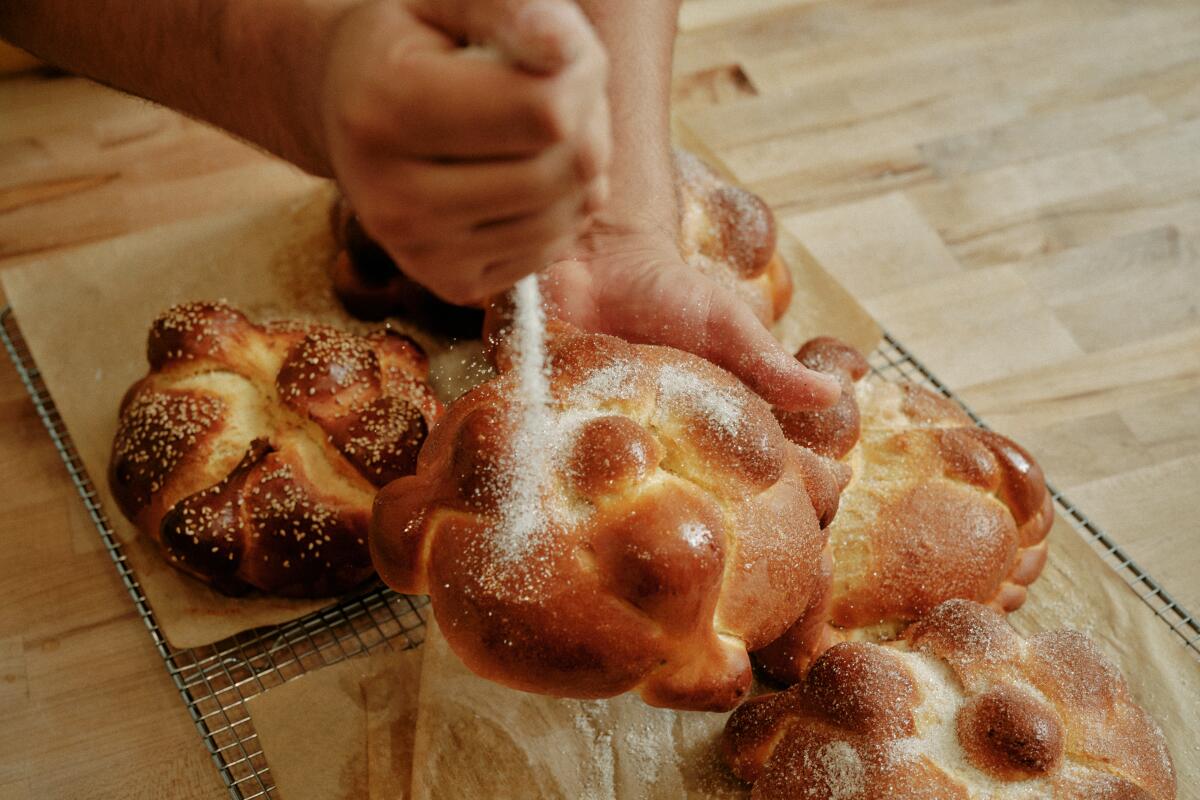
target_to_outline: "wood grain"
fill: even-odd
[[[1050,476],[1184,603],[1200,608],[1200,550],[1193,488],[1200,484],[1200,39],[1200,7],[1192,0],[911,0],[901,3],[882,0],[687,0],[676,57],[678,118],[743,180],[775,204],[783,226],[995,426],[1021,439],[1044,463]],[[0,797],[220,798],[227,796],[171,683],[133,610],[13,369],[0,366],[0,542]],[[0,78],[0,265],[14,264],[90,241],[284,196],[295,188],[295,171],[214,130],[79,79],[33,74]]]

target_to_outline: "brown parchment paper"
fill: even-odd
[[[392,702],[379,726],[394,731],[410,725],[411,740],[393,732],[393,761],[405,763],[400,750],[412,748],[411,797],[417,800],[469,797],[510,798],[745,798],[749,793],[722,769],[715,745],[728,715],[654,710],[630,695],[605,702],[560,700],[513,691],[476,677],[460,664],[431,620],[425,644],[415,655],[423,660],[414,720],[410,681],[401,700]],[[1051,533],[1051,558],[1026,607],[1009,618],[1023,634],[1071,626],[1090,635],[1122,669],[1137,699],[1162,723],[1176,766],[1181,800],[1200,798],[1200,754],[1194,733],[1200,723],[1200,668],[1177,639],[1072,527],[1060,518]],[[361,662],[396,658],[390,653],[344,664],[270,691],[265,698],[287,711],[268,716],[258,710],[264,698],[251,700],[251,716],[265,743],[268,760],[287,800],[344,794],[319,795],[320,778],[337,768],[341,787],[365,785],[374,753],[362,738],[338,733],[354,726],[339,719],[360,720],[353,680],[368,697],[372,680],[413,680],[383,668],[360,667]],[[300,787],[295,795],[283,785],[285,774]],[[310,712],[295,706],[302,702],[315,708]],[[320,724],[303,721],[311,712]]]
[[[291,601],[259,597],[229,599],[169,567],[154,545],[127,523],[113,502],[105,478],[118,404],[127,387],[146,372],[145,340],[152,318],[169,306],[182,301],[226,299],[258,319],[307,318],[359,330],[371,327],[355,322],[338,307],[325,273],[335,249],[327,222],[333,187],[316,180],[299,188],[294,198],[250,211],[180,223],[78,249],[0,273],[0,277],[20,327],[118,537],[168,640],[177,647],[192,647],[217,641],[240,631],[294,619],[330,601]],[[828,332],[869,350],[877,342],[878,330],[864,310],[844,293],[794,240],[783,240],[780,248],[792,269],[796,292],[789,312],[776,329],[793,348],[811,335]],[[489,375],[478,342],[449,343],[398,320],[391,322],[417,339],[429,353],[435,388],[444,401]]]
[[[421,652],[414,650],[380,652],[367,657],[359,657],[307,674],[248,700],[246,705],[282,800],[406,800],[410,795],[413,740],[421,666]]]
[[[744,790],[723,772],[714,745],[728,715],[665,711],[647,707],[631,695],[599,703],[562,700],[515,692],[475,677],[455,657],[441,635],[432,630],[426,642],[414,751],[413,800],[434,800],[464,796],[528,798],[704,798],[744,796]],[[1058,518],[1051,534],[1051,554],[1044,576],[1034,585],[1029,603],[1010,619],[1024,635],[1068,626],[1089,634],[1122,669],[1136,697],[1163,726],[1179,777],[1179,798],[1200,798],[1200,744],[1200,667],[1176,637],[1068,523]]]
[[[466,797],[595,800],[602,798],[735,798],[749,795],[723,769],[715,746],[728,714],[674,711],[652,708],[632,694],[598,702],[561,699],[515,691],[476,677],[458,660],[431,619],[426,639],[414,742],[412,800],[448,800]]]

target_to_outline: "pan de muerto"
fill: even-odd
[[[1132,698],[1124,677],[1090,640],[1074,631],[1054,631],[1021,638],[998,612],[969,601],[955,600],[942,604],[907,630],[902,641],[888,647],[860,641],[837,644],[816,661],[803,681],[784,692],[756,697],[743,705],[729,718],[722,743],[725,759],[735,774],[753,785],[754,800],[1172,800],[1177,795],[1173,766],[1160,727]]]
[[[367,541],[371,504],[377,487],[412,471],[428,428],[440,409],[425,380],[428,370],[425,354],[409,338],[385,331],[361,337],[323,326],[289,323],[259,326],[226,304],[190,303],[172,308],[154,320],[148,340],[149,374],[132,386],[123,399],[109,469],[109,484],[121,509],[142,533],[156,541],[172,565],[232,595],[255,590],[282,596],[319,597],[347,590],[373,574]]]
[[[827,643],[845,640],[883,640],[896,636],[906,625],[947,599],[960,598],[984,603],[1004,612],[1014,610],[1025,601],[1026,587],[1038,577],[1046,561],[1046,536],[1053,522],[1053,505],[1040,468],[1026,451],[1004,436],[979,428],[953,401],[910,383],[896,384],[867,377],[868,364],[856,350],[828,337],[810,340],[797,355],[807,366],[839,377],[844,392],[835,407],[821,412],[776,412],[787,437],[851,468],[852,477],[841,498],[839,515],[830,527],[834,574]],[[777,680],[796,681],[808,666],[810,631],[798,631],[799,647],[790,647],[791,633],[758,655],[760,662]]]
[[[484,677],[521,690],[576,698],[600,698],[635,690],[651,705],[695,709],[730,709],[751,687],[750,652],[770,642],[827,597],[826,525],[833,516],[845,468],[787,441],[765,402],[724,371],[697,357],[669,348],[630,344],[612,337],[560,330],[547,341],[551,405],[544,431],[516,446],[516,370],[478,387],[450,406],[422,449],[416,474],[386,486],[376,500],[371,542],[376,568],[396,591],[430,595],[435,616],[450,645],[469,668]],[[514,498],[515,475],[539,461],[548,466],[540,493]]]

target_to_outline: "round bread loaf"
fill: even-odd
[[[775,412],[788,438],[851,467],[852,477],[841,498],[839,514],[829,529],[834,574],[827,641],[884,640],[896,636],[906,625],[947,599],[964,598],[1009,611],[1019,608],[1044,565],[1054,508],[1040,468],[1028,453],[1006,437],[980,428],[953,401],[912,384],[865,380],[869,367],[857,350],[827,336],[806,342],[797,355],[807,366],[839,377],[844,391],[834,407],[820,412]],[[772,677],[791,683],[807,670],[810,631],[796,631],[799,647],[792,647],[790,632],[757,656]]]
[[[776,232],[773,214],[765,202],[751,192],[723,181],[711,168],[693,154],[677,148],[674,152],[681,216],[679,248],[686,262],[740,296],[767,326],[784,314],[791,300],[793,286],[790,272],[776,252]]]
[[[440,407],[426,382],[428,367],[424,354],[411,339],[386,330],[362,338],[329,327],[289,323],[257,326],[236,310],[222,303],[189,303],[172,308],[153,321],[148,343],[149,372],[123,398],[109,469],[109,484],[121,510],[141,531],[159,544],[171,564],[231,595],[256,590],[280,596],[321,597],[347,590],[373,575],[367,540],[371,504],[376,488],[412,471],[427,431]]]
[[[739,708],[728,721],[721,744],[726,761],[737,776],[753,785],[754,800],[996,800],[1172,800],[1176,794],[1174,769],[1163,736],[1155,721],[1134,702],[1124,678],[1088,638],[1072,631],[1047,632],[1023,640],[995,610],[967,601],[952,599],[909,628],[902,641],[891,647],[862,642],[839,643],[817,659],[803,681],[784,692],[756,697]]]
[[[476,674],[518,689],[560,696],[596,699],[635,690],[651,705],[696,709],[730,709],[747,693],[752,679],[748,652],[766,645],[827,597],[826,525],[834,514],[844,468],[787,441],[767,405],[729,374],[702,359],[669,348],[633,345],[612,337],[560,330],[548,342],[552,408],[546,429],[521,449],[514,446],[516,375],[510,370],[451,404],[420,455],[417,473],[386,486],[377,497],[370,543],[379,575],[398,592],[429,594],[437,621],[454,651]],[[535,452],[550,466],[540,496],[520,498],[535,524],[519,530],[506,517],[516,472],[529,468]],[[824,615],[813,612],[817,637]]]

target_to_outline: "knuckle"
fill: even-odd
[[[351,140],[373,139],[379,136],[384,126],[379,110],[379,103],[372,102],[363,91],[346,92],[335,107],[335,123]]]
[[[557,92],[544,92],[534,97],[531,101],[527,112],[535,137],[545,143],[556,143],[565,141],[571,137],[574,128],[566,99]]]

